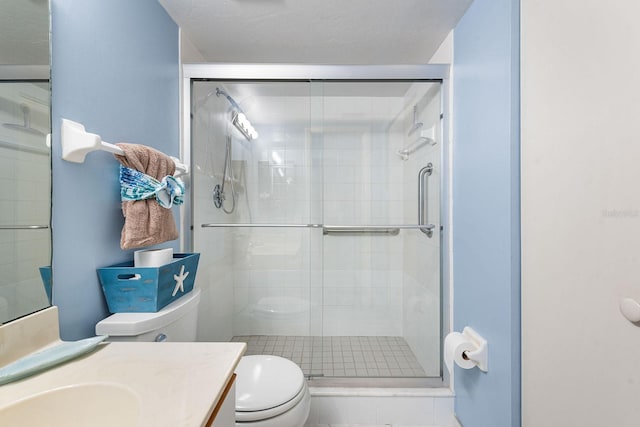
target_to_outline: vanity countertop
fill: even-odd
[[[138,395],[140,402],[140,426],[194,427],[203,426],[213,411],[245,350],[245,343],[128,343],[114,342],[100,345],[95,351],[41,373],[16,382],[0,386],[0,407],[46,390],[85,383],[108,382],[126,386]]]
[[[161,343],[141,342],[111,342],[101,344],[92,352],[27,378],[0,386],[0,408],[20,400],[48,390],[88,383],[109,383],[126,387],[136,394],[140,401],[139,427],[194,427],[203,426],[211,415],[246,348],[245,343],[188,343],[166,342]]]

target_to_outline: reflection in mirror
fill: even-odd
[[[5,189],[0,195],[0,324],[51,305],[51,231],[50,227],[51,207],[51,159],[47,136],[50,132],[49,35],[49,5],[47,0],[9,0],[3,2],[0,18],[0,178]]]

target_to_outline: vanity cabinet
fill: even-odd
[[[231,427],[235,426],[235,401],[236,397],[235,390],[235,384],[236,374],[233,374],[226,386],[221,397],[208,421],[205,425],[207,427]]]
[[[97,350],[50,368],[43,372],[3,385],[0,389],[0,426],[18,425],[63,427],[73,425],[94,426],[133,426],[174,427],[178,426],[235,427],[236,378],[233,373],[246,349],[246,343],[228,342],[111,342],[100,344]],[[27,356],[62,343],[59,338],[57,306],[46,309],[0,326],[0,366],[5,366]],[[33,415],[27,423],[6,421],[11,414],[23,417],[27,414]],[[96,413],[114,414],[111,418],[104,416],[98,421],[94,418]],[[77,394],[82,394],[82,405],[78,406]],[[14,407],[21,409],[9,412],[3,410]],[[23,405],[14,405],[18,402],[29,402]]]

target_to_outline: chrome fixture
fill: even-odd
[[[257,139],[259,135],[238,104],[231,96],[224,91],[216,87],[216,96],[224,96],[233,107],[231,121],[232,123],[248,141]]]
[[[259,135],[248,119],[246,118],[245,114],[234,111],[232,118],[232,123],[242,134],[248,141],[250,141],[258,138]]]
[[[323,228],[322,224],[281,224],[247,223],[206,223],[201,225],[202,228],[225,228],[229,227],[234,228]]]
[[[254,223],[206,223],[201,225],[202,228],[311,228],[322,229],[324,235],[335,234],[375,234],[398,235],[400,229],[419,229],[426,234],[431,233],[437,227],[433,224],[420,224],[414,225],[410,224],[390,225],[343,225],[307,224],[276,224]]]
[[[232,139],[230,134],[226,134],[224,169],[221,184],[216,184],[213,190],[213,201],[216,208],[221,209],[226,213],[230,214],[234,212],[236,205],[236,195],[232,165]],[[231,123],[237,128],[247,141],[257,139],[258,135],[239,105],[227,92],[216,87],[216,97],[224,96],[231,105]],[[230,210],[224,206],[225,196],[225,184],[228,179],[231,186],[231,198],[232,204]],[[205,100],[212,94],[210,93]]]
[[[396,227],[380,226],[324,226],[323,229],[323,235],[339,234],[348,235],[362,234],[383,235],[390,235],[395,236],[399,234],[400,229]]]
[[[216,208],[222,209],[225,213],[230,214],[234,212],[236,205],[236,195],[232,165],[232,139],[230,134],[226,134],[226,138],[225,153],[224,170],[222,178],[222,183],[214,186],[213,193],[213,201]],[[236,101],[227,93],[223,90],[216,88],[216,97],[224,96],[231,105],[231,122],[234,126],[244,137],[248,142],[258,138],[258,133],[247,118],[245,114]],[[225,196],[225,184],[228,179],[231,186],[231,196],[232,204],[230,210],[224,206]]]
[[[425,227],[419,229],[430,238],[432,237],[435,226],[434,224],[428,224],[427,219],[428,207],[424,205],[428,198],[428,186],[425,178],[431,175],[433,171],[433,164],[430,162],[419,171],[418,178],[419,181],[418,186],[418,224]]]
[[[230,134],[226,136],[225,156],[223,176],[221,184],[215,185],[213,192],[213,198],[214,204],[218,209],[222,208],[225,213],[230,214],[234,212],[236,204],[236,193],[234,183],[235,177],[234,179],[231,160],[231,147],[232,143]],[[230,182],[231,188],[231,195],[232,205],[230,209],[228,210],[224,207],[225,195],[224,189],[227,178]]]

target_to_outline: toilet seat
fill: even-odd
[[[273,418],[286,412],[293,408],[308,394],[307,388],[305,385],[295,397],[295,398],[279,406],[264,410],[258,411],[240,411],[236,410],[236,422],[247,422],[258,421]]]
[[[262,420],[274,417],[284,413],[294,407],[305,397],[307,389],[303,373],[295,363],[282,357],[266,355],[243,356],[236,369],[237,378],[236,389],[236,422],[248,422]]]

